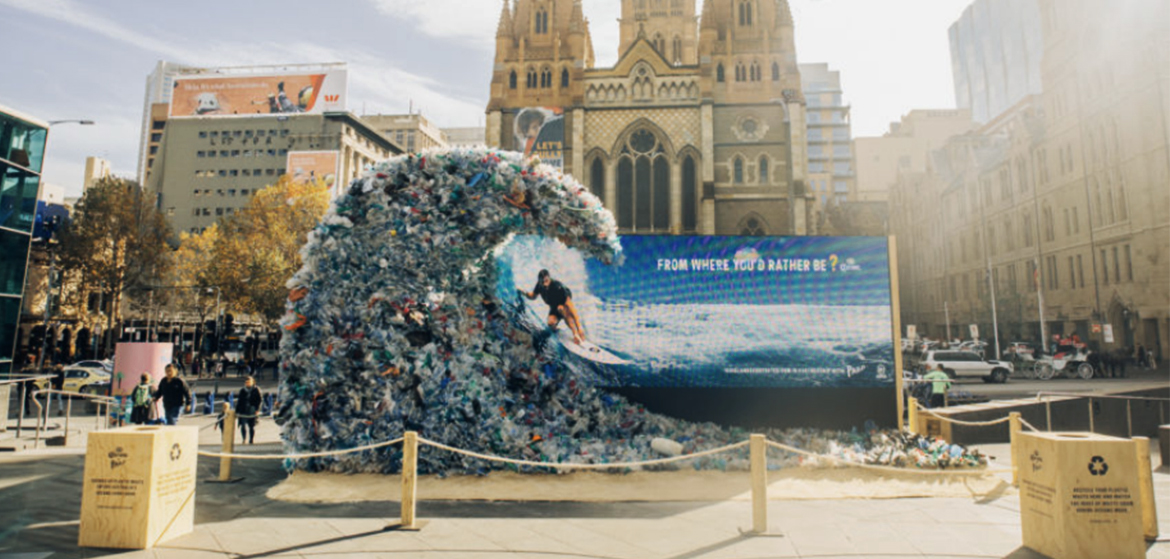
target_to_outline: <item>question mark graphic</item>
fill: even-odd
[[[832,254],[829,258],[831,265],[832,271],[835,272],[837,267],[838,261],[838,256],[834,254]]]

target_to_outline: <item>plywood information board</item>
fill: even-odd
[[[1112,559],[1145,558],[1145,552],[1135,443],[1130,440],[1089,433],[1020,433],[1018,440],[1021,517],[1024,545],[1055,559],[1087,559],[1107,557]]]
[[[79,546],[92,547],[145,549],[165,540],[191,532],[193,528],[198,430],[194,427],[135,426],[90,434],[86,454],[79,539]]]

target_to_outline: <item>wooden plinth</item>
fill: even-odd
[[[198,442],[198,428],[191,427],[134,426],[89,434],[86,454],[78,546],[86,547],[146,549],[166,540],[191,532],[193,528]]]
[[[1141,501],[1135,445],[1131,440],[1089,433],[1038,433],[1020,433],[1017,437],[1018,448],[1016,452],[1019,467],[1021,518],[1024,545],[1054,559],[1091,559],[1107,557],[1114,559],[1145,559]]]

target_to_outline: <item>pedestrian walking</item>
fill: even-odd
[[[177,377],[175,368],[169,364],[166,368],[166,377],[160,382],[154,398],[156,402],[161,399],[164,407],[164,420],[167,425],[176,425],[183,407],[188,406],[192,400],[191,394],[188,386],[182,379]]]
[[[152,385],[152,379],[149,373],[144,372],[141,376],[140,382],[133,390],[131,396],[132,407],[131,414],[131,422],[137,425],[145,425],[151,418],[151,413],[154,403],[154,393]]]
[[[244,386],[237,394],[237,410],[238,423],[241,430],[242,443],[254,444],[255,429],[263,400],[260,390],[255,384],[255,378],[247,375]]]
[[[51,404],[55,396],[56,398],[58,415],[64,415],[64,408],[63,395],[60,391],[64,390],[65,371],[63,365],[56,365],[54,368],[54,376],[51,381],[51,387],[55,392],[51,392],[47,401],[47,408],[52,408]]]
[[[950,378],[944,370],[943,365],[939,363],[936,369],[927,374],[923,380],[932,381],[931,385],[930,408],[945,407],[946,401],[946,394],[951,385]]]

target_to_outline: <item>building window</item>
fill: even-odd
[[[684,231],[695,231],[697,227],[697,212],[698,196],[696,165],[695,160],[689,155],[683,160],[682,171],[682,194],[683,198],[682,203],[682,223]]]
[[[716,76],[717,82],[721,83],[725,81],[725,74],[724,67],[721,63],[717,65],[716,72]]]
[[[672,41],[672,62],[676,65],[680,65],[682,62],[682,42],[680,37],[675,36]]]
[[[1115,283],[1119,283],[1121,280],[1120,264],[1119,255],[1119,250],[1116,246],[1112,248],[1112,255],[1114,271],[1114,275]]]
[[[742,184],[744,181],[744,168],[743,161],[740,157],[736,157],[733,163],[733,182],[736,184]]]
[[[601,158],[597,157],[592,161],[590,176],[590,191],[604,203],[605,197],[605,172],[604,165]]]
[[[746,236],[766,236],[766,230],[761,220],[758,217],[752,216],[746,219],[742,224],[740,234]]]
[[[773,62],[772,67],[772,81],[775,82],[780,80],[780,68],[778,62]]]
[[[536,11],[534,25],[536,34],[546,34],[548,31],[548,13],[543,6]]]
[[[568,68],[563,68],[561,75],[561,87],[566,89],[569,85],[570,78]]]
[[[198,133],[198,137],[202,139],[203,138],[207,138],[207,131],[201,131]]]
[[[1102,275],[1102,280],[1104,285],[1109,285],[1109,274],[1107,256],[1107,250],[1102,248],[1100,252]]]
[[[538,83],[537,73],[535,69],[530,67],[527,72],[526,83],[526,87],[530,89],[536,88]]]
[[[1076,257],[1077,267],[1077,273],[1081,287],[1085,287],[1085,282],[1083,270],[1083,260],[1082,255],[1078,254]]]
[[[761,81],[761,71],[758,63],[753,61],[750,67],[750,81]]]
[[[768,161],[766,156],[761,156],[759,160],[759,182],[762,184],[767,184],[769,181],[769,170]]]
[[[746,81],[747,77],[746,67],[741,63],[737,63],[735,70],[735,81],[740,82]]]
[[[551,69],[546,67],[542,71],[540,79],[540,88],[548,88],[552,87],[552,74]]]
[[[1074,263],[1074,258],[1071,256],[1068,257],[1068,262],[1070,281],[1070,289],[1075,289],[1077,285],[1076,278]],[[1083,288],[1083,282],[1082,285]]]
[[[750,1],[745,1],[740,3],[738,9],[739,25],[744,26],[752,26],[752,5]]]
[[[152,130],[160,130],[164,128],[165,126],[165,121],[158,120],[154,120],[152,123]]]

